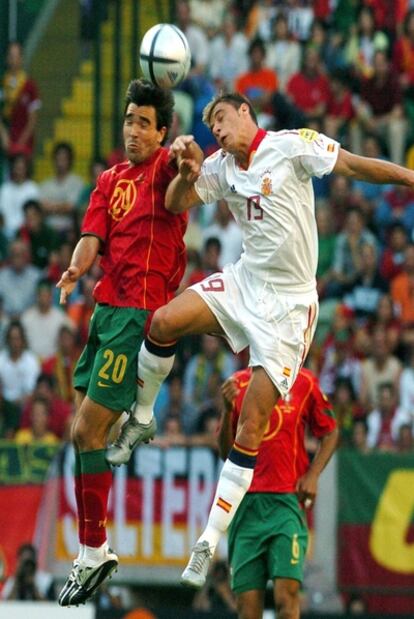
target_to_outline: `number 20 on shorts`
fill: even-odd
[[[110,349],[106,349],[103,354],[103,356],[106,360],[98,373],[99,377],[105,380],[111,380],[117,384],[121,383],[124,377],[127,366],[127,356],[124,354],[119,354],[115,356],[114,352]]]

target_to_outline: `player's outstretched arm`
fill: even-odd
[[[185,136],[180,136],[176,138],[170,148],[170,153],[171,157],[176,159],[179,173],[171,182],[166,193],[165,205],[168,210],[174,213],[180,213],[202,203],[202,201],[194,188],[194,184],[199,176],[203,159],[203,153],[200,147],[194,140],[193,136],[189,135]]]
[[[414,171],[396,164],[378,159],[360,156],[353,154],[346,150],[341,148],[338,155],[337,161],[332,172],[338,174],[356,179],[379,184],[399,184],[414,187]]]
[[[98,254],[100,245],[100,241],[97,237],[90,235],[81,237],[74,250],[69,267],[62,275],[56,287],[61,289],[60,296],[60,303],[65,304],[69,295],[73,290],[77,282],[84,273],[86,273],[93,264]]]

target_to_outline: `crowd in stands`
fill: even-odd
[[[173,133],[192,132],[207,155],[216,149],[213,137],[201,120],[202,109],[216,91],[237,90],[251,98],[262,127],[278,130],[305,127],[324,132],[353,152],[414,166],[414,2],[381,0],[289,1],[176,0],[176,23],[187,35],[193,58],[190,74],[176,92],[177,107]],[[75,174],[75,153],[70,141],[56,143],[51,154],[54,172],[50,178],[34,181],[36,120],[41,110],[41,98],[35,83],[25,71],[21,45],[11,43],[3,76],[0,133],[4,165],[0,187],[0,438],[14,439],[21,444],[36,441],[52,443],[66,440],[75,405],[71,381],[72,370],[85,340],[94,304],[92,291],[100,273],[98,262],[73,293],[66,307],[59,306],[55,285],[69,261],[96,178],[108,165],[124,157],[118,149],[91,163],[89,180]],[[321,303],[319,325],[307,364],[319,376],[323,390],[332,399],[341,429],[341,443],[365,453],[373,449],[412,453],[414,418],[414,188],[374,185],[330,175],[314,182],[319,240],[318,285]],[[220,385],[232,372],[247,363],[247,353],[235,357],[220,339],[207,336],[182,339],[176,364],[157,401],[156,413],[159,423],[158,446],[214,444],[220,410]],[[192,210],[187,235],[188,265],[180,290],[238,259],[241,253],[241,236],[224,199],[215,204]]]

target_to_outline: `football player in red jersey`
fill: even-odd
[[[238,509],[229,529],[229,560],[231,568],[231,586],[236,595],[239,619],[260,619],[263,614],[265,589],[269,579],[274,580],[274,597],[277,615],[286,619],[297,619],[300,615],[299,591],[303,576],[303,568],[308,539],[308,535],[303,506],[310,506],[316,498],[319,476],[331,457],[336,447],[338,432],[331,405],[326,396],[321,392],[317,378],[307,369],[302,368],[287,398],[278,400],[271,414],[268,426],[259,450],[252,483]],[[242,404],[253,370],[249,368],[236,373],[223,384],[222,391],[224,404],[219,437],[220,456],[225,460],[233,445]],[[310,465],[305,446],[305,428],[319,440],[319,447]]]
[[[60,606],[74,605],[85,602],[118,565],[118,556],[108,547],[106,534],[107,500],[112,481],[112,473],[105,454],[109,432],[124,410],[130,409],[136,397],[137,355],[152,312],[172,297],[182,277],[185,266],[185,246],[183,241],[188,215],[173,215],[164,208],[165,193],[168,185],[177,172],[175,164],[170,163],[168,150],[163,147],[172,121],[174,101],[171,91],[163,90],[144,80],[133,80],[127,89],[124,115],[123,134],[127,160],[105,171],[99,176],[83,221],[80,238],[69,265],[57,285],[61,290],[61,303],[65,302],[81,276],[87,272],[100,252],[103,275],[93,291],[96,305],[90,324],[88,340],[74,372],[74,386],[77,391],[77,410],[72,428],[72,438],[75,449],[75,492],[77,505],[80,549],[72,570],[59,596]],[[148,442],[155,434],[155,421],[135,426],[135,440]],[[165,360],[166,372],[174,356],[175,344],[155,349]]]

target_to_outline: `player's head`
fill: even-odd
[[[172,124],[174,101],[171,91],[160,88],[147,80],[141,79],[131,81],[128,87],[125,100],[124,115],[124,125],[123,130],[126,152],[131,162],[138,163],[148,158],[157,148],[165,143],[169,129]]]
[[[241,140],[243,142],[246,133],[249,135],[257,130],[257,118],[252,105],[248,98],[238,93],[229,93],[216,96],[205,108],[203,112],[203,121],[211,130],[221,148],[228,151],[236,153]]]

